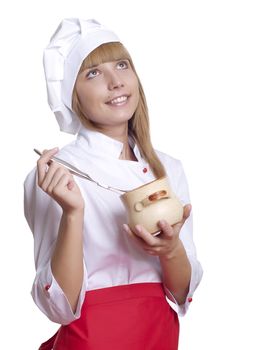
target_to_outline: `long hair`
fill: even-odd
[[[149,164],[156,178],[159,178],[166,175],[165,169],[153,148],[151,141],[150,135],[149,122],[148,109],[144,92],[140,81],[131,58],[125,47],[120,42],[112,42],[110,43],[106,43],[101,45],[91,52],[83,61],[78,74],[79,74],[86,69],[106,62],[115,61],[123,59],[127,59],[138,79],[139,91],[139,100],[137,108],[132,117],[128,122],[128,132],[134,139],[138,146],[142,156]],[[80,119],[83,125],[90,129],[96,130],[95,123],[87,119],[82,111],[75,87],[74,86],[72,97],[72,106],[74,111]]]

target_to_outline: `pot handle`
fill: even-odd
[[[156,192],[146,197],[142,200],[138,202],[136,202],[134,206],[135,210],[139,212],[142,211],[143,207],[149,206],[150,205],[154,203],[159,200],[163,199],[164,198],[170,198],[166,190],[161,190]]]

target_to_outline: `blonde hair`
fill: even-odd
[[[145,95],[131,58],[125,47],[120,42],[113,42],[109,43],[103,44],[91,52],[83,61],[78,74],[79,74],[86,69],[106,62],[115,61],[123,59],[127,59],[138,79],[139,91],[139,100],[137,108],[132,117],[128,123],[128,129],[129,133],[134,139],[138,146],[142,156],[149,164],[151,169],[156,177],[159,178],[166,175],[164,167],[153,148],[150,137],[149,122],[148,110]],[[83,125],[90,129],[96,129],[95,124],[86,118],[82,111],[75,87],[74,88],[72,98],[72,106],[74,111],[80,119]]]

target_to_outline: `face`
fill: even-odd
[[[120,126],[125,126],[128,121],[133,115],[137,107],[139,99],[139,88],[137,78],[130,65],[128,60],[121,60],[117,61],[107,62],[94,67],[87,69],[80,73],[77,79],[75,87],[81,106],[82,111],[87,119],[91,120],[94,124],[100,128],[104,128]]]

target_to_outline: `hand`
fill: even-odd
[[[53,198],[62,208],[64,212],[70,213],[76,210],[82,210],[84,207],[84,202],[80,190],[73,177],[69,170],[63,166],[50,159],[58,152],[58,148],[53,149],[44,151],[42,156],[39,159],[37,163],[38,177],[38,184],[40,188]]]
[[[151,255],[158,256],[164,258],[172,258],[175,254],[175,253],[182,243],[179,238],[179,234],[182,227],[185,222],[189,216],[191,211],[191,205],[189,204],[184,206],[184,210],[183,217],[181,221],[172,226],[163,220],[159,221],[158,226],[161,231],[160,235],[154,236],[150,234],[144,227],[140,225],[136,225],[134,231],[131,231],[128,225],[124,225],[124,229],[136,242],[145,252]]]

